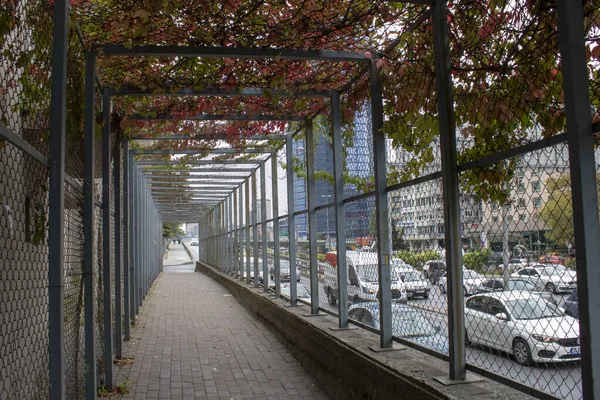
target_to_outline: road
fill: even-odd
[[[573,362],[557,364],[537,364],[530,367],[522,366],[514,361],[509,355],[490,349],[478,346],[472,346],[467,349],[467,362],[513,380],[546,392],[558,397],[575,400],[582,398],[581,387],[581,367],[579,362]],[[434,326],[439,326],[447,341],[448,334],[447,307],[446,296],[440,292],[439,287],[433,286],[428,299],[421,299],[409,300],[409,305],[421,309]],[[310,301],[310,283],[308,277],[302,274],[301,279],[298,283],[298,295],[302,300]],[[319,281],[319,304],[321,308],[337,313],[337,306],[329,306],[322,283]],[[289,282],[283,282],[282,287],[282,294],[289,294]],[[192,247],[193,252],[197,252],[197,247]]]

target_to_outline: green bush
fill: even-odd
[[[485,248],[483,249],[474,251],[464,254],[463,259],[463,264],[466,268],[474,270],[478,272],[485,272],[486,268],[486,265],[489,261],[491,259],[492,253],[490,249]]]
[[[436,251],[430,250],[418,253],[414,253],[406,250],[405,251],[401,251],[394,254],[394,258],[397,258],[402,260],[406,263],[418,269],[422,269],[423,266],[426,261],[431,260],[440,259],[440,253]]]
[[[325,254],[317,254],[317,257],[318,261],[323,262],[325,262]]]

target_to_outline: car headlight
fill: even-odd
[[[556,338],[542,335],[533,334],[532,336],[535,340],[546,343],[551,343],[557,341],[557,339]]]
[[[368,287],[363,287],[362,289],[363,293],[369,294],[373,294],[375,293],[375,289],[367,288]]]

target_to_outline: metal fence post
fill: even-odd
[[[275,296],[280,299],[281,293],[280,264],[280,254],[279,221],[278,185],[278,176],[277,171],[278,167],[277,162],[277,154],[275,151],[271,154],[272,186],[273,228],[274,248],[274,258],[275,280]]]
[[[286,139],[286,164],[288,207],[288,229],[289,251],[289,260],[290,270],[295,269],[296,263],[296,249],[295,237],[296,235],[295,224],[294,189],[293,157],[293,138],[289,135]],[[297,286],[295,280],[291,280],[290,285],[290,306],[297,306]]]
[[[307,168],[307,184],[308,206],[309,238],[309,254],[310,258],[309,267],[309,274],[311,293],[311,315],[319,315],[319,295],[318,286],[317,263],[317,232],[316,209],[316,189],[314,173],[314,146],[313,123],[311,119],[305,121],[306,162]]]
[[[391,247],[390,238],[388,201],[386,188],[387,184],[387,169],[386,165],[387,157],[385,135],[382,130],[383,122],[382,77],[374,61],[369,64],[373,147],[375,190],[376,230],[376,244],[378,256],[379,300],[380,328],[380,349],[389,349],[393,347],[391,304]]]
[[[234,193],[229,194],[228,198],[229,200],[229,224],[228,228],[229,234],[229,268],[228,273],[233,276],[235,269],[235,261],[234,257],[235,247],[235,234],[234,227],[235,229],[234,220],[234,198],[235,190]]]
[[[126,138],[123,142],[123,191],[124,206],[123,209],[123,218],[124,222],[123,227],[123,246],[124,252],[123,259],[124,285],[124,303],[123,307],[124,327],[124,338],[126,341],[130,340],[130,270],[131,256],[129,235],[131,234],[130,227],[130,187],[129,189],[130,181],[129,143]]]
[[[95,241],[95,159],[95,68],[96,55],[94,52],[88,51],[86,55],[86,64],[84,140],[84,202],[83,206],[84,246],[84,299],[85,357],[85,377],[86,399],[95,400],[97,393],[96,332],[96,278],[95,274],[96,264]]]
[[[263,252],[262,250],[263,258],[263,291],[268,292],[269,287],[268,260],[268,244],[267,229],[266,190],[266,177],[265,162],[260,163],[261,194],[261,226],[262,240]]]
[[[238,247],[239,253],[238,261],[239,265],[238,272],[240,281],[243,281],[244,271],[244,236],[245,231],[243,222],[244,209],[243,192],[243,188],[244,182],[239,187],[239,243]]]
[[[258,260],[259,256],[258,249],[258,223],[257,204],[258,206],[257,197],[257,180],[256,171],[252,175],[252,199],[251,203],[252,207],[253,237],[253,245],[254,265],[253,269],[254,271],[254,287],[258,287],[259,283],[259,278]]]
[[[445,0],[434,0],[432,7],[432,22],[434,46],[435,69],[438,97],[440,144],[444,208],[445,240],[447,275],[448,330],[449,338],[449,377],[436,377],[439,382],[446,383],[453,381],[465,381],[467,377],[466,372],[465,323],[464,317],[462,259],[457,159],[451,71],[450,66],[449,41],[447,19],[447,9]]]
[[[57,0],[54,5],[53,24],[52,83],[52,100],[51,104],[49,194],[49,214],[48,255],[49,259],[48,280],[48,292],[49,376],[49,399],[63,399],[65,394],[65,342],[64,319],[64,240],[65,148],[66,124],[66,86],[69,19],[69,2],[65,0]]]
[[[337,293],[328,295],[333,296],[337,295],[339,319],[338,320],[338,329],[349,329],[348,322],[347,266],[346,255],[345,215],[344,194],[342,134],[341,129],[341,107],[339,93],[332,94],[331,101],[332,135],[334,182],[334,192],[336,223],[337,280],[338,288]]]
[[[117,151],[114,158],[114,174],[115,186],[114,195],[115,199],[114,222],[114,233],[115,253],[114,257],[115,263],[115,280],[114,284],[115,290],[115,356],[118,360],[123,358],[122,349],[122,320],[121,281],[121,236],[122,232],[121,219],[121,150],[120,141],[120,137],[116,147]]]
[[[102,216],[103,224],[103,285],[104,307],[104,362],[106,382],[105,383],[107,389],[112,390],[114,382],[113,369],[113,350],[112,327],[112,305],[111,282],[111,266],[112,262],[110,220],[111,216],[111,163],[110,100],[108,89],[103,89],[103,105],[104,123],[102,135],[102,180],[103,194],[102,199],[103,212]]]
[[[250,264],[251,260],[250,251],[251,224],[250,207],[250,177],[246,179],[245,188],[246,213],[246,245],[245,249],[246,251],[246,283],[250,283],[250,275],[251,269]]]
[[[588,76],[582,3],[563,0],[557,0],[558,29],[562,68],[570,162],[573,217],[575,241],[579,305],[579,327],[580,333],[583,398],[600,399],[600,319],[595,318],[600,310],[600,294],[597,289],[600,285],[600,272],[595,264],[600,257],[600,231],[598,219],[597,173],[596,169],[594,137],[591,118]]]
[[[132,152],[128,150],[127,157],[128,161],[129,201],[128,207],[130,227],[129,231],[131,236],[130,243],[130,253],[131,257],[129,271],[130,315],[130,323],[135,323],[137,313],[135,293],[136,266],[138,262],[137,245],[137,239],[136,208],[135,201],[137,180],[134,171],[134,164]]]
[[[232,258],[232,269],[231,273],[235,278],[238,271],[239,251],[239,235],[238,222],[239,218],[238,213],[238,188],[236,188],[233,193],[233,202],[232,206],[233,220],[232,227],[233,241],[232,245],[233,249]]]

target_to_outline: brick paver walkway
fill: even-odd
[[[135,358],[132,364],[118,367],[117,383],[127,382],[130,392],[121,398],[130,399],[327,399],[314,381],[272,333],[239,304],[225,289],[203,274],[193,273],[163,272],[147,296],[129,345],[125,347],[126,356]]]

